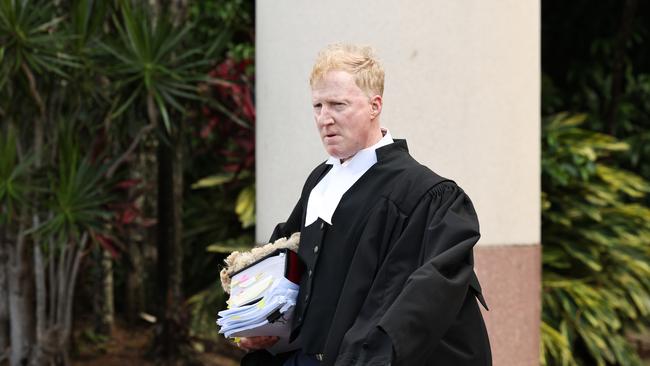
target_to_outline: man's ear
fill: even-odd
[[[380,114],[382,109],[383,103],[382,97],[379,95],[375,95],[370,98],[371,115],[371,119],[375,119]]]

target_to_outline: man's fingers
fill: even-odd
[[[256,337],[246,337],[240,338],[239,347],[248,351],[252,350],[256,350],[270,347],[274,345],[280,338],[276,336],[258,336]]]

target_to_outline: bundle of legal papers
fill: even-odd
[[[267,244],[267,248],[256,248],[247,253],[235,253],[225,261],[230,266],[222,272],[222,283],[226,291],[231,293],[227,303],[229,308],[219,312],[217,323],[220,327],[219,332],[227,337],[268,336],[279,336],[281,340],[268,350],[272,353],[288,351],[297,346],[289,347],[288,340],[291,329],[291,322],[298,292],[297,277],[291,274],[290,256],[297,260],[296,254],[285,246],[297,246],[298,236],[294,235],[288,240],[271,244]],[[270,254],[266,253],[273,250]],[[245,267],[241,268],[243,263]]]
[[[286,260],[286,252],[279,252],[245,269],[231,277],[231,295],[228,301],[229,309],[217,313],[221,317],[217,322],[220,327],[220,333],[228,337],[279,335],[274,333],[283,332],[291,316],[290,310],[294,307],[298,291],[298,285],[290,281],[284,277],[284,271]]]

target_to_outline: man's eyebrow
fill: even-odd
[[[325,103],[329,104],[338,103],[349,103],[349,99],[343,96],[324,96],[322,97],[312,98],[312,104],[320,104]]]
[[[326,98],[326,102],[331,103],[335,103],[346,102],[347,104],[348,100],[348,99],[344,97],[329,97],[331,98]]]

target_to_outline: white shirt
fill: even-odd
[[[330,170],[312,190],[309,197],[307,207],[305,226],[309,225],[316,221],[319,217],[332,226],[332,217],[342,197],[359,178],[377,162],[376,149],[394,142],[388,130],[382,129],[385,133],[381,140],[372,146],[359,151],[351,158],[342,163],[338,158],[330,157],[325,164],[333,165]]]

